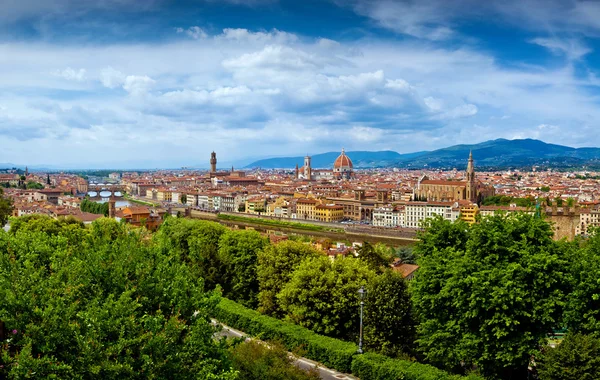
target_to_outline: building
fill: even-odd
[[[484,198],[496,194],[493,186],[484,184],[477,180],[474,168],[472,152],[470,153],[466,173],[466,179],[462,181],[431,180],[426,176],[421,177],[414,191],[414,200],[423,201],[434,201],[451,202],[465,200],[476,203],[480,203]]]
[[[296,218],[299,219],[312,220],[316,220],[317,215],[316,208],[319,203],[317,200],[313,199],[305,198],[300,198],[302,199],[297,199],[296,204]],[[342,209],[342,215],[343,213],[343,207]]]
[[[413,228],[420,228],[423,221],[436,216],[441,216],[442,218],[453,222],[457,220],[460,214],[460,210],[457,202],[408,202],[405,207],[405,213],[406,227]]]
[[[345,154],[345,150],[343,148],[341,153],[334,162],[333,168],[333,172],[336,179],[349,179],[354,176],[353,169],[353,164],[350,158]]]
[[[315,214],[316,220],[324,222],[338,222],[344,219],[344,214],[343,207],[338,205],[332,204],[320,204],[315,207]]]
[[[394,228],[395,227],[404,227],[406,222],[405,221],[405,208],[398,206],[394,207],[390,206],[383,206],[385,207],[380,207],[373,210],[373,220],[372,222],[373,226],[380,227]]]
[[[216,173],[217,170],[216,169],[217,162],[216,153],[213,151],[211,154],[210,163],[211,173]]]
[[[461,220],[462,220],[469,224],[474,224],[476,221],[477,216],[479,212],[479,209],[477,205],[478,204],[470,203],[471,202],[461,205],[460,210],[460,216]]]

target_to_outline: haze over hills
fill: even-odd
[[[345,153],[352,159],[355,168],[395,167],[404,168],[465,168],[470,150],[472,151],[476,166],[502,168],[537,165],[553,167],[563,167],[600,166],[600,148],[575,148],[553,144],[549,144],[539,140],[529,139],[518,139],[514,140],[498,139],[470,145],[457,145],[432,151],[426,151],[404,154],[391,151],[379,151],[375,152],[361,151],[351,151]],[[293,168],[296,164],[303,166],[303,157],[285,157],[283,158],[272,158],[256,161],[245,167],[249,168]],[[330,168],[340,152],[329,152],[312,156],[312,167],[317,168]]]

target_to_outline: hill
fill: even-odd
[[[477,167],[496,167],[500,168],[511,167],[524,167],[534,165],[549,167],[577,167],[585,165],[597,167],[600,163],[600,148],[575,148],[553,144],[549,144],[539,140],[529,139],[510,140],[498,139],[477,144],[467,145],[458,145],[429,152],[411,159],[404,158],[396,162],[393,166],[419,168],[425,167],[442,168],[466,168],[467,158],[471,150]]]
[[[509,140],[505,139],[497,139],[476,144],[466,145],[457,145],[432,151],[425,151],[403,154],[392,151],[360,151],[346,152],[352,160],[355,168],[397,167],[402,168],[433,168],[446,169],[453,168],[462,169],[466,167],[468,155],[472,151],[476,166],[491,168],[514,168],[529,167],[533,165],[556,168],[570,168],[586,166],[593,168],[600,168],[600,148],[578,148],[546,143],[540,140],[528,139]],[[259,167],[268,169],[279,168],[294,168],[296,164],[303,166],[303,157],[285,157],[281,158],[272,158],[255,161],[245,167],[249,168]],[[329,152],[312,156],[312,167],[317,168],[330,168],[340,152]]]
[[[355,168],[364,168],[387,167],[400,160],[418,156],[427,152],[422,152],[412,153],[405,155],[392,151],[376,151],[372,152],[366,151],[351,151],[345,153],[351,159]],[[304,163],[304,157],[280,157],[258,160],[246,166],[246,168],[254,168],[258,167],[268,169],[273,169],[278,168],[289,169],[294,168],[297,163],[300,168]],[[328,152],[326,153],[318,154],[311,156],[311,164],[313,168],[332,168],[334,160],[340,155],[340,152]]]

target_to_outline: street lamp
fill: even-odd
[[[362,347],[363,343],[363,317],[364,299],[367,293],[367,291],[364,287],[362,285],[358,291],[360,298],[361,302],[360,303],[360,327],[359,344],[358,353],[361,354],[363,353]]]

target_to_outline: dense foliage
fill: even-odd
[[[536,200],[533,198],[516,198],[508,196],[497,195],[495,196],[486,197],[482,202],[482,205],[487,206],[496,205],[503,206],[507,206],[511,204],[515,204],[516,206],[523,207],[536,207]]]
[[[108,216],[109,208],[109,203],[107,202],[101,203],[90,201],[87,199],[83,199],[81,202],[80,207],[81,211],[86,212]]]
[[[258,379],[275,380],[318,380],[321,378],[316,369],[305,371],[295,365],[292,358],[285,347],[279,343],[271,343],[268,345],[253,340],[249,340],[237,345],[230,350],[230,356],[234,366],[238,370],[238,380],[254,380]]]
[[[9,198],[4,196],[4,193],[2,188],[0,188],[0,229],[6,224],[9,218],[12,214],[13,207],[12,202]]]
[[[568,334],[562,342],[555,348],[546,347],[536,362],[540,380],[593,380],[600,379],[600,339],[589,335],[576,334]]]
[[[217,294],[204,292],[202,279],[196,276],[178,255],[159,249],[143,230],[132,230],[126,225],[107,219],[100,219],[87,228],[72,220],[55,220],[40,216],[20,220],[13,224],[10,233],[0,231],[0,317],[3,332],[0,336],[0,378],[96,378],[100,379],[147,378],[189,379],[194,378],[235,379],[225,349],[213,339],[214,329],[208,319],[208,312],[218,301]]]
[[[352,258],[339,258],[332,262],[328,257],[321,255],[303,261],[293,273],[290,280],[277,295],[278,301],[288,320],[322,334],[344,339],[355,340],[357,336],[357,323],[359,319],[359,288],[370,282],[375,276],[375,272],[359,260]]]
[[[318,257],[320,254],[317,250],[303,243],[292,241],[285,241],[279,244],[267,246],[264,250],[259,252],[258,257],[258,262],[257,273],[259,284],[259,311],[271,316],[283,316],[277,300],[277,295],[290,279],[294,271],[303,260],[310,257]]]
[[[364,335],[365,349],[371,351],[378,351],[389,356],[402,356],[413,351],[416,338],[416,325],[407,284],[401,274],[388,269],[385,273],[374,277],[368,282],[364,320]]]
[[[478,376],[472,375],[465,378],[458,375],[451,375],[432,366],[411,361],[390,358],[385,356],[370,353],[361,355],[357,353],[357,348],[355,344],[317,334],[310,330],[278,319],[266,316],[227,299],[222,299],[215,309],[215,317],[221,322],[263,339],[279,341],[290,351],[302,349],[304,356],[342,372],[352,373],[364,380],[395,380],[400,379],[413,380],[483,380]]]
[[[421,267],[412,285],[414,303],[420,319],[418,344],[424,357],[432,363],[451,370],[476,368],[490,378],[524,378],[531,354],[542,344],[547,333],[560,324],[565,296],[568,263],[559,247],[552,239],[552,231],[549,224],[530,214],[489,216],[471,227],[454,225],[439,218],[432,221],[416,249]]]

